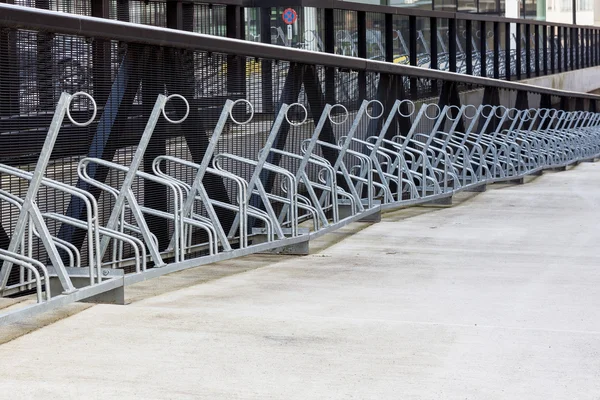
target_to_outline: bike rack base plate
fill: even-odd
[[[372,200],[372,209],[377,209],[377,211],[368,214],[361,218],[356,221],[358,222],[366,222],[377,223],[381,221],[381,201],[377,200]],[[338,203],[339,217],[340,220],[350,217],[354,215],[351,203],[341,199]],[[365,208],[369,207],[367,199],[363,199],[362,203]]]
[[[78,301],[89,303],[116,304],[125,305],[125,297],[124,286],[122,285],[85,298]],[[90,283],[89,279],[89,268],[85,267],[79,268],[65,267],[74,286],[77,289],[88,287]],[[62,286],[53,268],[49,266],[49,280],[51,292],[55,296],[61,294]],[[118,278],[122,279],[124,275],[123,270],[119,269],[102,269],[103,280]]]
[[[279,247],[258,252],[260,254],[268,254],[291,255],[308,255],[309,251],[310,231],[306,228],[298,228],[298,232],[300,237],[304,236],[305,240],[295,243],[286,245]],[[252,244],[266,243],[268,237],[260,229],[258,234],[252,236]]]
[[[447,206],[451,206],[453,203],[453,196],[446,196],[448,197],[443,197],[439,198],[423,203],[423,205],[434,205]]]
[[[493,182],[499,184],[524,184],[524,177],[521,177],[517,178],[503,180]]]
[[[567,170],[567,166],[558,166],[560,167],[551,168],[548,170],[555,171],[565,171]]]
[[[469,186],[464,189],[465,192],[478,192],[476,193],[485,192],[487,189],[487,184],[480,184],[482,185]]]

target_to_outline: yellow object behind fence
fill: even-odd
[[[246,61],[246,76],[248,77],[253,74],[257,74],[261,72],[261,62],[254,59],[250,59]],[[226,75],[227,73],[227,63],[223,63],[223,64],[220,71],[222,75]]]

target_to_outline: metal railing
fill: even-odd
[[[148,3],[141,1],[68,0],[64,2],[44,2],[36,5],[58,11],[227,37],[389,62],[395,62],[472,75],[514,80],[595,66],[600,63],[598,48],[600,37],[598,28],[593,26],[573,25],[526,19],[514,19],[490,15],[374,5],[334,0],[325,3],[312,0],[300,0],[274,3],[262,0],[222,0],[218,2],[184,1],[155,1]],[[286,8],[293,8],[299,15],[293,26],[293,33],[290,37],[280,15]],[[73,72],[80,78],[85,71],[76,71],[80,65],[71,65],[69,58],[64,58],[67,75]],[[27,5],[31,3],[17,0],[15,4]]]

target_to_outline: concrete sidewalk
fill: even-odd
[[[386,215],[383,222],[371,226],[320,253],[297,258],[121,306],[98,305],[0,346],[0,386],[6,398],[272,399],[600,399],[600,254],[600,164],[583,164],[566,172],[548,173],[526,185],[492,189],[460,205],[401,220],[402,212]]]

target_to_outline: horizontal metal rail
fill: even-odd
[[[435,70],[351,57],[283,47],[269,44],[257,43],[175,30],[91,17],[59,13],[0,3],[0,27],[46,31],[57,33],[78,35],[100,39],[106,39],[192,50],[196,50],[301,63],[309,62],[315,65],[412,77],[421,79],[440,80],[516,91],[520,90],[534,93],[585,99],[600,100],[600,96],[542,87],[533,85]]]

